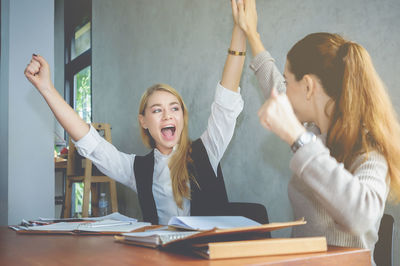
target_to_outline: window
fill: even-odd
[[[91,105],[92,107],[91,96],[91,13],[91,0],[70,0],[65,2],[65,40],[65,96],[67,101],[81,116],[86,122],[91,123]]]
[[[83,25],[77,27],[74,33],[73,37],[71,41],[71,59],[74,59],[83,53],[91,48],[91,22],[89,21],[84,21],[88,19],[83,20]]]
[[[65,84],[64,89],[66,100],[88,124],[92,122],[92,107],[91,68],[91,46],[92,4],[91,0],[64,0],[64,10],[65,52]],[[72,215],[79,216],[82,211],[83,193],[83,183],[74,183],[72,201]]]
[[[83,69],[74,75],[74,103],[75,109],[78,113],[87,123],[91,123],[91,66],[87,66],[87,67]]]

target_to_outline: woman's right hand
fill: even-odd
[[[56,118],[59,122],[72,138],[73,140],[77,141],[87,134],[89,127],[86,123],[63,98],[54,87],[51,78],[49,65],[45,59],[39,55],[33,55],[31,60],[24,72],[26,77],[38,90],[44,98]]]
[[[238,23],[242,30],[246,33],[247,37],[251,36],[252,35],[258,35],[257,28],[257,24],[258,20],[256,6],[255,0],[238,0],[237,5],[239,10],[238,15]]]
[[[41,92],[46,89],[53,87],[51,79],[50,70],[49,66],[47,62],[44,58],[39,55],[37,55],[33,54],[30,62],[27,66],[24,72],[25,75],[28,80]]]

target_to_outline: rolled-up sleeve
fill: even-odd
[[[272,88],[276,88],[278,92],[284,93],[286,92],[286,88],[283,76],[274,63],[276,61],[272,57],[268,51],[263,51],[255,56],[251,62],[250,67],[254,72],[258,81],[259,85],[263,92],[266,99],[269,98],[270,94]]]
[[[236,120],[243,108],[244,103],[240,93],[240,87],[238,93],[225,88],[219,83],[218,83],[215,94],[215,99],[211,106],[211,114],[208,120],[208,125],[206,131],[202,134],[201,138],[205,147],[215,173],[216,172],[218,164],[232,138],[236,124]]]
[[[129,187],[135,191],[137,191],[135,177],[133,167],[135,156],[134,154],[128,154],[118,151],[115,146],[108,142],[102,137],[99,134],[94,127],[90,126],[89,132],[82,138],[78,141],[74,143],[79,154],[86,158],[90,159],[93,163],[102,173],[119,182]]]

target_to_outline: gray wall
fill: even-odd
[[[93,4],[93,112],[94,121],[109,122],[112,126],[113,143],[124,152],[142,154],[147,152],[141,142],[136,117],[140,96],[145,89],[156,82],[165,82],[176,88],[182,95],[190,111],[190,136],[197,139],[205,129],[216,84],[220,78],[229,43],[232,25],[229,2],[209,0],[200,1],[180,0],[120,0],[116,1],[96,0]],[[397,110],[399,112],[400,92],[396,89],[400,83],[399,47],[400,1],[396,0],[377,1],[371,0],[332,0],[328,1],[306,0],[281,1],[277,0],[263,1],[259,0],[257,4],[259,15],[259,30],[265,45],[276,59],[278,67],[283,70],[287,50],[299,39],[311,32],[324,31],[340,33],[351,40],[361,43],[370,53],[378,72],[386,83]],[[254,76],[248,67],[248,57],[241,84],[245,107],[238,120],[235,135],[222,161],[226,184],[230,201],[262,202],[267,208],[271,221],[286,221],[293,218],[287,195],[287,184],[291,174],[288,167],[291,154],[287,145],[259,125],[256,113],[263,101]],[[119,196],[121,211],[134,216],[138,215],[136,196],[127,189],[119,187]],[[386,209],[399,220],[399,208],[390,206]],[[275,236],[288,235],[289,231],[276,232]],[[396,237],[399,244],[398,230]]]
[[[8,105],[8,97],[9,93],[8,89],[9,75],[8,65],[9,59],[9,46],[8,42],[9,38],[9,1],[5,1],[3,0],[1,4],[1,43],[0,78],[0,213],[7,213],[6,215],[0,215],[0,224],[3,225],[7,224],[8,220],[8,150],[8,124],[9,118]]]
[[[24,76],[23,72],[31,57],[32,53],[39,53],[48,59],[53,70],[54,42],[54,0],[41,0],[37,1],[21,0],[16,1],[2,0],[2,49],[1,53],[0,142],[0,225],[19,223],[23,218],[28,219],[43,217],[52,217],[54,213],[54,179],[53,138],[54,122],[49,109],[39,94],[27,80]]]

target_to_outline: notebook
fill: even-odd
[[[215,228],[218,229],[225,229],[242,227],[257,226],[262,225],[255,221],[245,217],[241,216],[178,216],[176,217],[172,217],[168,223],[169,226],[176,228],[188,230],[193,230],[202,231],[211,230]]]
[[[201,231],[179,231],[179,229],[169,226],[169,229],[163,228],[156,230],[141,232],[126,233],[121,236],[115,236],[115,240],[128,244],[140,245],[150,247],[161,247],[163,248],[175,245],[185,245],[197,243],[219,242],[223,241],[242,240],[266,238],[266,232],[299,225],[305,224],[304,218],[295,222],[273,223],[268,224],[237,227],[232,227],[232,225],[228,228],[219,229],[217,223],[209,230]],[[200,217],[192,216],[195,221],[197,217],[204,222],[207,216]],[[209,219],[213,220],[215,218],[208,216]],[[206,229],[210,227],[202,227]],[[198,224],[197,222],[192,224]]]
[[[197,231],[182,231],[160,230],[153,230],[155,231],[150,231],[130,233],[126,233],[122,236],[115,236],[116,240],[124,242],[124,243],[145,246],[154,248],[158,247],[165,246],[169,243],[177,240],[184,239],[190,236],[201,233]]]
[[[9,226],[13,229],[19,233],[32,234],[117,234],[130,232],[141,229],[147,227],[151,225],[150,223],[130,221],[120,221],[107,219],[105,220],[96,221],[70,222],[64,222],[52,223],[47,225],[29,226]]]

